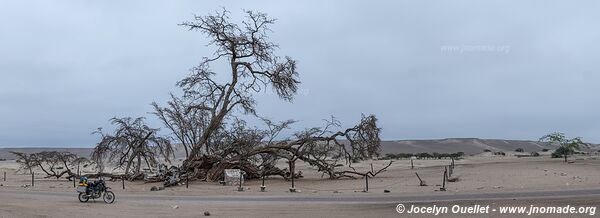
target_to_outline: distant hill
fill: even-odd
[[[44,151],[65,151],[73,153],[80,157],[84,157],[89,158],[94,148],[69,148],[49,147],[43,148],[45,147],[27,147],[25,148],[0,148],[0,159],[5,159],[9,160],[16,159],[15,155],[9,152],[12,151],[28,153],[34,153]],[[181,145],[175,144],[174,146],[176,147],[175,156],[178,158],[185,158],[185,152],[183,148],[177,149]]]
[[[382,142],[382,153],[420,153],[422,152],[431,153],[435,152],[440,153],[448,153],[463,152],[468,155],[481,153],[486,149],[493,151],[514,152],[516,148],[521,148],[526,152],[538,152],[544,149],[548,149],[552,150],[557,148],[557,145],[542,142],[521,140],[484,139],[472,138],[449,138],[447,139],[423,140],[408,140],[388,141]]]
[[[447,139],[417,140],[407,140],[385,141],[381,141],[382,154],[391,153],[431,153],[435,152],[440,153],[448,153],[463,152],[467,155],[477,154],[482,153],[486,149],[493,151],[514,152],[517,148],[521,148],[526,152],[539,152],[543,149],[555,150],[557,145],[535,141],[519,140],[488,139],[468,138],[449,138]],[[68,151],[83,157],[88,157],[94,148],[0,148],[0,159],[15,159],[14,155],[10,154],[9,151],[14,151],[30,153],[46,150]],[[179,149],[176,152],[176,158],[183,158],[185,155],[183,149]],[[594,151],[599,151],[600,145],[594,145],[590,148],[581,150]]]
[[[81,157],[89,157],[93,149],[94,148],[57,148],[51,147],[47,148],[37,147],[38,148],[32,147],[28,147],[26,148],[0,148],[0,159],[15,159],[14,155],[9,152],[12,151],[28,153],[32,153],[44,151],[65,151],[73,153]]]

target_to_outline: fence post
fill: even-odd
[[[446,181],[449,177],[449,170],[447,166],[445,166],[445,175]]]
[[[189,174],[190,173],[186,172],[186,188],[189,188]]]
[[[244,191],[243,187],[242,186],[243,175],[243,171],[240,169],[239,184],[238,191]]]
[[[426,184],[420,177],[416,171],[415,173],[420,182],[419,185],[422,186],[426,186]]]
[[[125,181],[124,183],[125,178],[124,177],[120,178],[122,179],[122,188],[124,191],[125,187]]]
[[[3,181],[6,181],[6,172],[4,172]]]
[[[294,171],[291,171],[290,176],[291,174],[291,183],[292,183],[291,185],[290,192],[296,192],[294,181]]]
[[[411,169],[414,169],[413,159],[411,157]]]
[[[265,180],[265,176],[263,173],[262,178],[261,192],[265,192],[266,191]]]
[[[447,171],[446,166],[443,174],[443,181],[442,188],[440,188],[440,191],[446,191],[446,187],[445,187],[447,175]]]
[[[365,175],[365,192],[368,192],[369,189],[368,184],[368,175]]]
[[[34,184],[34,173],[32,173],[31,176],[31,185],[33,188]]]

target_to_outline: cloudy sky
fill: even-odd
[[[272,40],[281,46],[279,54],[291,56],[298,60],[302,88],[294,103],[282,102],[269,92],[259,94],[259,114],[275,119],[295,119],[300,121],[294,128],[320,125],[323,119],[334,115],[348,126],[358,121],[362,112],[379,116],[383,139],[418,139],[460,137],[535,139],[546,133],[559,131],[594,142],[600,142],[600,73],[600,27],[600,2],[592,1],[488,1],[210,1],[25,1],[0,2],[0,146],[92,146],[99,139],[89,133],[98,127],[109,127],[108,119],[114,116],[148,116],[152,125],[161,126],[150,114],[152,102],[165,103],[169,92],[176,92],[175,83],[189,73],[189,69],[212,52],[202,34],[188,31],[177,24],[192,19],[194,14],[205,15],[223,6],[232,12],[232,18],[239,21],[242,9],[258,10],[278,19],[272,30]]]

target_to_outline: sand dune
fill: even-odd
[[[382,142],[382,149],[383,153],[418,153],[422,152],[431,153],[435,152],[442,153],[446,153],[463,152],[468,155],[477,154],[481,153],[486,149],[493,151],[513,152],[518,148],[522,148],[526,152],[538,152],[544,149],[552,150],[557,148],[557,145],[552,145],[548,143],[539,142],[535,141],[517,140],[488,139],[468,138],[450,138],[448,139],[426,140],[410,140],[388,141]]]

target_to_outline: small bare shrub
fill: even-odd
[[[459,177],[451,177],[450,179],[449,177],[447,181],[450,182],[458,182],[459,181]]]

